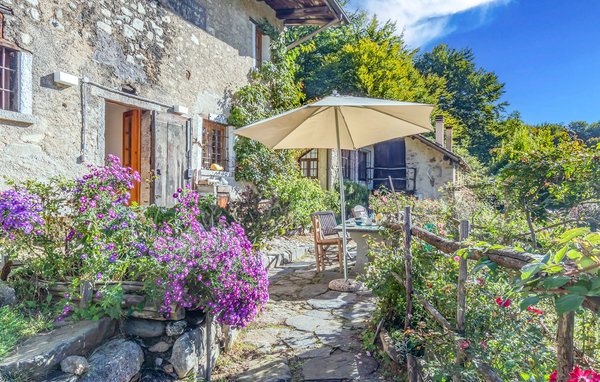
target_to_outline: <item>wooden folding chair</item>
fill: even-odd
[[[315,248],[316,271],[325,270],[325,264],[332,264],[336,259],[339,263],[340,272],[343,272],[342,264],[343,260],[343,238],[333,229],[337,224],[334,215],[332,211],[311,213],[313,225],[313,229]],[[346,238],[347,242],[351,239]]]

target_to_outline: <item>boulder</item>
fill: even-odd
[[[18,346],[18,350],[8,355],[0,361],[0,372],[8,374],[24,373],[33,378],[48,374],[49,370],[56,368],[61,361],[70,355],[86,355],[108,338],[114,334],[116,326],[116,321],[106,317],[96,321],[81,321],[61,327],[47,333],[40,334],[26,340]]]
[[[74,375],[79,376],[83,375],[90,367],[90,366],[86,358],[79,356],[69,356],[61,361],[60,365],[63,372]]]
[[[167,324],[166,328],[166,332],[167,336],[178,336],[182,334],[187,326],[187,322],[185,321],[178,321],[176,322],[171,322]]]
[[[17,301],[16,300],[15,290],[9,286],[1,282],[0,283],[0,307],[13,304]]]
[[[148,349],[151,352],[158,353],[162,353],[168,351],[171,347],[171,345],[163,341],[161,341],[156,344],[152,346]]]
[[[79,382],[95,382],[99,381],[108,382],[128,382],[139,372],[144,359],[144,355],[140,346],[134,342],[121,339],[113,339],[96,350],[89,359],[90,369]]]
[[[184,378],[189,372],[198,368],[199,358],[204,352],[204,338],[205,336],[203,328],[198,328],[185,333],[176,340],[173,346],[172,353],[169,363],[173,366],[175,371],[180,378]]]
[[[164,333],[165,325],[163,322],[159,321],[139,319],[127,319],[124,324],[123,327],[126,333],[132,336],[136,336],[145,338],[149,338],[161,336]]]

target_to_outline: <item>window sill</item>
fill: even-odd
[[[4,110],[0,110],[0,122],[10,122],[22,125],[28,126],[33,124],[37,122],[37,118],[34,115],[21,113],[12,111]]]
[[[217,171],[205,169],[201,169],[201,175],[205,176],[216,177],[233,177],[233,173],[228,171]]]

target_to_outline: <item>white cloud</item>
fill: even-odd
[[[484,20],[488,10],[493,6],[510,2],[510,0],[359,0],[360,6],[369,12],[377,15],[381,19],[390,19],[396,22],[399,29],[404,31],[405,42],[411,47],[419,47],[437,38],[448,34],[458,28],[451,24],[450,20],[453,15],[470,10],[477,10],[481,12],[479,19],[476,23],[481,24]],[[474,27],[469,24],[468,29]]]

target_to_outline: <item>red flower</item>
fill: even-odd
[[[572,378],[569,379],[569,382],[574,382],[595,381],[600,381],[600,376],[591,370],[586,370],[584,371],[578,367],[575,367],[573,371],[574,372],[569,373],[569,374]]]
[[[542,315],[543,313],[543,311],[536,309],[530,306],[526,308],[528,309],[526,310],[528,310],[535,313]]]
[[[512,301],[513,300],[508,299],[504,300],[500,297],[495,300],[495,301],[498,305],[504,307],[508,307]]]
[[[468,340],[464,340],[462,344],[462,349],[465,350],[470,346],[470,341]]]
[[[456,256],[452,259],[455,259],[453,260],[458,262],[459,261],[459,257],[457,256]]]
[[[584,371],[578,367],[575,367],[573,372],[569,373],[570,378],[567,382],[600,382],[600,375],[591,370],[586,370]],[[557,369],[550,375],[549,382],[557,382]]]
[[[484,285],[484,280],[480,278],[477,278],[478,283],[482,286]]]

